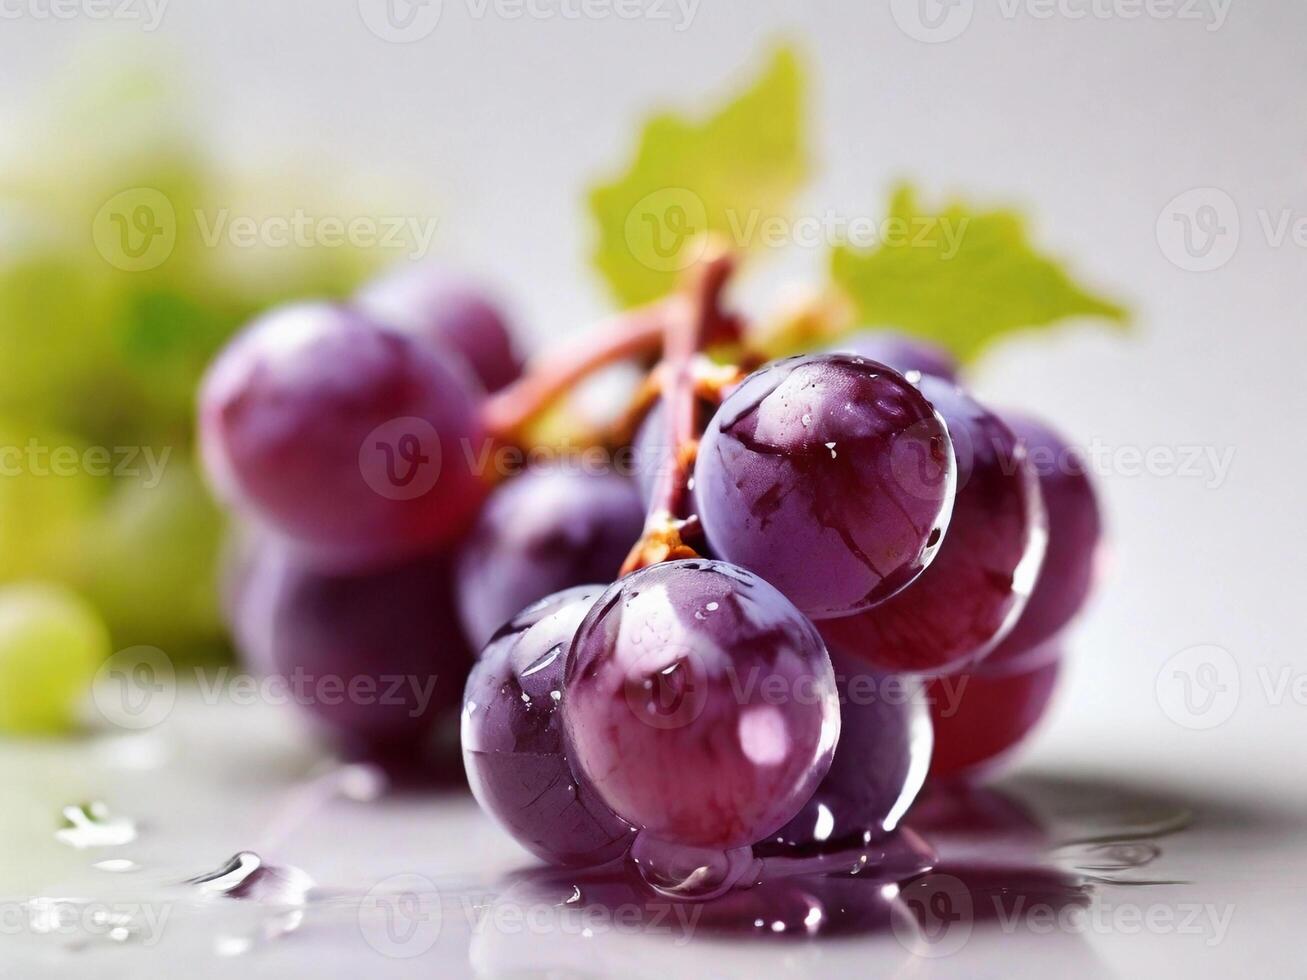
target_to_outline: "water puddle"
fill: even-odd
[[[395,962],[430,953],[489,975],[546,968],[590,974],[630,960],[634,942],[663,962],[674,962],[677,951],[701,942],[731,942],[742,955],[817,938],[882,935],[897,940],[902,952],[936,957],[981,929],[1014,930],[1031,917],[1083,913],[1117,887],[1178,882],[1185,877],[1166,867],[1167,837],[1183,831],[1191,817],[1183,806],[1160,797],[1086,782],[1024,779],[997,787],[926,791],[894,835],[825,853],[756,852],[746,884],[704,902],[654,890],[630,864],[581,873],[540,867],[484,882],[400,873],[368,887],[319,886],[308,872],[270,857],[306,827],[327,824],[348,842],[351,815],[330,805],[343,801],[384,811],[392,797],[375,802],[385,786],[376,772],[348,765],[305,782],[276,806],[254,849],[240,851],[203,873],[171,873],[138,855],[90,860],[88,866],[117,887],[96,902],[79,894],[33,898],[23,904],[29,941],[55,940],[69,953],[100,946],[166,945],[225,958],[256,955],[271,944],[304,943],[303,953],[317,957],[384,956]],[[118,846],[137,840],[136,824],[98,802],[66,807],[58,838],[76,849]]]

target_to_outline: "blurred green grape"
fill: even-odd
[[[67,588],[54,584],[31,582],[0,587],[0,731],[19,734],[58,733],[74,724],[80,701],[89,689],[98,668],[112,652],[107,628],[90,605]]]
[[[79,467],[60,476],[50,459],[52,452],[75,453],[80,460],[84,448],[80,441],[56,431],[0,419],[0,582],[31,578],[67,578],[78,568],[83,536],[103,496],[103,485]]]
[[[141,644],[160,646],[180,653],[210,651],[221,643],[223,632],[219,608],[218,565],[224,522],[188,458],[169,458],[156,485],[150,474],[119,482],[84,536],[84,590],[108,622],[116,649]]]

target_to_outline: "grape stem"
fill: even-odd
[[[698,326],[706,342],[735,343],[742,332],[738,319],[720,314],[714,307],[706,313],[694,313],[692,297],[678,292],[658,301],[624,312],[598,324],[581,342],[541,358],[517,381],[484,401],[481,414],[483,428],[490,437],[507,443],[523,444],[528,426],[559,398],[592,373],[617,362],[653,353],[666,346],[674,325],[695,317],[703,319]]]
[[[668,440],[651,499],[644,530],[622,567],[622,575],[658,561],[695,557],[697,553],[683,541],[690,531],[698,527],[694,514],[683,519],[690,475],[698,448],[697,393],[703,373],[697,369],[700,351],[712,337],[714,325],[734,321],[723,315],[720,306],[721,295],[735,268],[734,255],[723,247],[709,248],[701,262],[690,270],[675,313],[667,324],[663,360],[657,369],[666,411]]]
[[[531,422],[578,382],[597,370],[619,361],[656,351],[663,343],[668,321],[674,316],[676,296],[614,316],[597,326],[585,341],[541,358],[518,380],[485,400],[482,409],[482,424],[488,435],[505,442],[519,443]]]

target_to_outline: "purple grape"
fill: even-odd
[[[459,372],[441,363],[436,353],[404,335],[379,328],[355,312],[327,304],[301,304],[269,313],[238,336],[209,368],[200,395],[200,433],[206,466],[220,496],[295,540],[325,563],[355,566],[417,555],[461,532],[485,492],[471,461],[480,449],[476,397]]]
[[[952,779],[978,775],[999,764],[1028,736],[1045,714],[1050,704],[1061,668],[1061,652],[1059,648],[1044,657],[1042,665],[1028,672],[995,674],[980,672],[936,679],[929,684],[928,693],[935,734],[935,743],[929,774],[932,779]]]
[[[452,271],[430,264],[400,266],[367,286],[356,297],[357,306],[381,322],[403,330],[430,343],[439,349],[455,351],[463,357],[487,391],[497,391],[519,378],[523,363],[515,351],[512,336],[505,317],[476,284],[467,281]]]
[[[292,557],[282,542],[265,542],[257,561],[260,586],[271,594],[242,593],[237,616],[259,616],[260,622],[252,625],[265,639],[270,670],[286,680],[288,694],[345,755],[377,757],[413,755],[441,722],[456,715],[472,656],[458,624],[453,602],[450,562],[442,556],[424,556],[380,571],[357,573],[323,573]]]
[[[932,729],[924,694],[918,681],[870,673],[860,660],[832,654],[840,700],[841,731],[831,768],[803,809],[767,842],[773,852],[837,849],[866,842],[894,830],[922,787],[931,758]]]
[[[236,650],[244,664],[253,675],[261,677],[274,674],[276,669],[273,658],[273,618],[282,580],[294,561],[290,548],[276,546],[275,542],[250,527],[236,525],[229,533],[225,543],[220,576],[221,610]]]
[[[852,354],[883,364],[903,375],[914,371],[924,375],[931,375],[957,383],[959,366],[952,354],[943,348],[928,341],[888,331],[866,330],[854,334],[832,346],[832,352]]]
[[[1097,568],[1102,560],[1102,522],[1094,488],[1082,454],[1058,434],[1037,420],[1014,413],[1005,413],[1008,424],[1025,445],[1027,457],[1038,476],[1048,519],[1048,541],[1046,553],[1029,599],[1012,629],[986,660],[986,670],[1037,665],[1039,659],[1031,655],[1058,634],[1080,610],[1091,592]]]
[[[810,617],[821,619],[849,615],[881,602],[911,582],[928,566],[944,537],[953,498],[954,460],[946,427],[920,392],[894,371],[856,356],[828,354],[779,360],[750,376],[724,401],[704,434],[695,469],[696,499],[706,536],[715,553],[764,577]]]
[[[882,670],[924,674],[950,672],[977,661],[989,652],[1013,624],[1027,598],[1044,551],[1046,524],[1037,477],[1016,437],[1002,421],[953,384],[931,376],[921,376],[919,387],[947,423],[958,466],[958,487],[948,532],[932,564],[908,587],[865,613],[820,624],[829,647],[874,664]]]
[[[631,846],[634,830],[614,814],[585,783],[574,775],[565,754],[560,706],[564,675],[576,629],[604,587],[596,585],[572,588],[540,600],[505,625],[483,651],[467,682],[462,719],[463,756],[469,782],[479,803],[523,846],[550,863],[587,867],[603,864],[621,856]]]
[[[594,605],[577,632],[564,695],[564,721],[573,764],[614,811],[655,840],[693,848],[734,849],[757,842],[792,819],[828,770],[839,732],[839,709],[832,667],[817,631],[782,594],[752,573],[722,562],[692,560],[663,563],[634,572],[609,588]]]
[[[631,481],[615,474],[589,474],[575,469],[545,468],[532,470],[500,486],[489,499],[459,559],[457,593],[463,623],[473,642],[484,643],[507,619],[531,603],[564,588],[596,581],[606,583],[616,578],[624,560],[641,533],[644,517],[637,489]]]

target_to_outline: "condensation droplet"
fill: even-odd
[[[134,841],[138,835],[135,823],[127,818],[113,815],[103,802],[94,801],[88,803],[65,806],[62,811],[64,825],[55,832],[55,838],[60,842],[76,848],[119,846]]]

